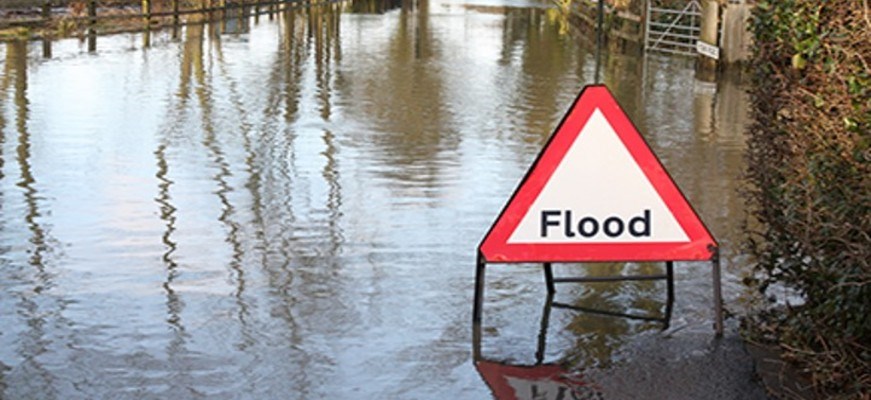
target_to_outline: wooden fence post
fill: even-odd
[[[150,26],[151,20],[151,1],[149,0],[142,0],[141,10],[144,17],[144,23],[146,26],[146,28]]]
[[[702,13],[699,40],[709,45],[718,47],[719,45],[717,38],[719,18],[719,4],[714,0],[704,0],[702,3]],[[703,81],[712,82],[716,79],[717,60],[708,56],[700,53],[698,56],[697,78]]]
[[[96,0],[89,0],[88,3],[87,10],[89,18],[89,26],[93,29],[97,22],[96,17],[97,13]]]
[[[43,52],[43,58],[52,58],[51,41],[51,36],[47,29],[43,34],[42,42]],[[42,5],[41,12],[41,16],[43,20],[43,26],[49,26],[51,21],[51,5],[50,1],[46,0]]]
[[[42,22],[47,25],[50,21],[51,17],[51,5],[50,1],[46,1],[42,4],[41,13],[41,17],[42,17],[44,21]]]
[[[650,0],[645,0],[647,1],[642,2],[642,10],[641,23],[640,21],[642,31],[641,34],[641,43],[642,55],[647,49],[647,44],[649,36],[649,28],[650,18],[649,9],[651,5]]]
[[[92,52],[96,51],[96,29],[95,29],[97,21],[97,7],[96,0],[90,0],[87,7],[89,19],[88,38],[88,51]]]

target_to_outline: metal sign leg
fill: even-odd
[[[666,264],[667,298],[665,313],[664,324],[663,330],[670,328],[670,322],[672,314],[673,308],[674,298],[674,294],[673,261],[667,261]]]
[[[480,323],[473,323],[473,334],[472,332],[473,340],[473,360],[477,361],[482,359],[482,331]]]
[[[474,323],[480,324],[483,304],[483,298],[485,282],[485,264],[479,255],[477,262],[476,269],[475,290],[474,299],[473,322]]]
[[[553,302],[553,293],[549,293],[546,298],[542,317],[540,330],[538,338],[538,345],[536,353],[536,365],[542,365],[544,361],[546,347],[547,333],[549,323],[549,319]]]
[[[473,313],[473,356],[475,360],[481,359],[481,330],[482,312],[484,296],[485,280],[485,267],[486,265],[483,257],[480,253],[477,257],[476,266],[475,292],[474,296]]]
[[[721,284],[721,271],[719,249],[716,249],[714,253],[712,261],[713,267],[712,271],[713,279],[713,290],[715,319],[715,332],[717,337],[722,337],[724,329],[723,316],[723,306]]]
[[[543,263],[548,295],[551,296],[555,293],[555,288],[551,263]]]

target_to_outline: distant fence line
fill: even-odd
[[[241,10],[244,16],[269,14],[270,16],[288,9],[341,2],[348,0],[200,0],[196,1],[176,0],[107,1],[87,0],[68,0],[66,1],[47,1],[35,7],[31,1],[28,8],[6,9],[6,18],[0,20],[0,29],[23,28],[36,31],[27,34],[37,37],[65,36],[73,31],[86,30],[88,34],[96,34],[98,30],[108,32],[138,30],[147,30],[160,27],[212,20],[217,12],[222,19],[229,12]],[[128,20],[119,26],[100,26],[101,22],[115,21]],[[201,16],[193,21],[182,20],[182,16]],[[14,2],[0,2],[0,6],[7,6]],[[9,13],[14,13],[14,17],[10,18]]]

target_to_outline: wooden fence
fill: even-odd
[[[606,16],[604,26],[609,36],[614,37],[630,42],[641,44],[644,39],[644,16],[627,10],[616,10],[609,5],[605,5],[605,12]],[[597,6],[598,2],[594,0],[576,0],[571,3],[571,12],[572,16],[578,18],[582,24],[594,30],[596,25]]]
[[[4,8],[7,17],[0,20],[0,29],[25,28],[28,36],[39,38],[54,36],[65,36],[75,31],[84,31],[90,34],[142,30],[148,30],[163,26],[180,25],[191,22],[202,22],[223,18],[229,13],[241,13],[243,17],[248,16],[271,15],[287,9],[337,2],[333,0],[156,0],[126,1],[68,0],[58,1],[45,1],[36,7],[29,1],[30,7]]]

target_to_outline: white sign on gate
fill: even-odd
[[[698,53],[711,58],[715,60],[719,59],[719,47],[704,42],[699,39],[696,43],[696,48]]]

